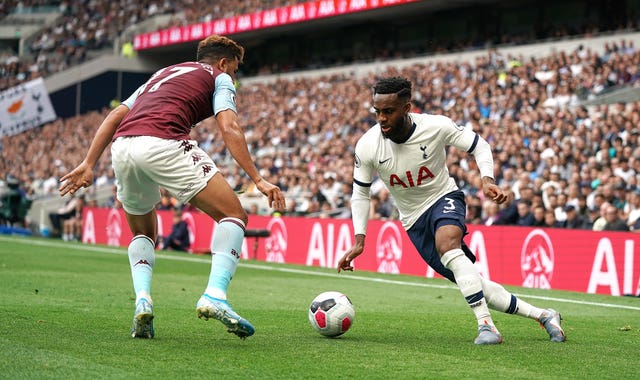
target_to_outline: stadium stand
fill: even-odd
[[[557,222],[564,224],[569,204],[587,221],[581,227],[591,229],[603,204],[614,204],[627,224],[634,224],[637,212],[636,197],[640,168],[640,150],[638,146],[640,107],[638,97],[640,54],[635,46],[640,39],[637,33],[590,35],[582,39],[569,39],[566,31],[554,33],[553,41],[525,45],[509,44],[495,48],[473,49],[451,53],[429,54],[408,59],[353,64],[307,71],[242,77],[238,95],[241,122],[247,129],[247,139],[265,177],[286,189],[291,208],[283,214],[328,217],[348,217],[353,144],[358,136],[375,122],[369,107],[371,85],[380,75],[404,75],[417,84],[414,94],[415,111],[447,114],[458,123],[481,133],[492,145],[496,153],[497,181],[516,195],[514,206],[527,202],[531,210],[540,206],[552,213]],[[102,109],[67,118],[61,118],[44,126],[2,140],[0,172],[14,174],[24,182],[35,199],[54,200],[58,177],[78,162],[89,143],[93,130],[108,110]],[[207,123],[194,130],[194,136],[216,161],[239,192],[247,208],[261,215],[269,211],[220,144],[216,127]],[[492,218],[482,195],[473,190],[479,178],[468,170],[474,165],[464,152],[451,152],[449,166],[452,174],[467,195],[467,203],[479,213],[471,220],[475,223],[516,224],[507,217],[518,211],[508,208],[496,210]],[[99,164],[96,177],[101,183],[87,195],[104,205],[110,193],[113,181],[108,153]],[[58,199],[48,203],[36,202],[30,215],[36,225],[39,210],[57,208],[62,201]],[[394,217],[387,202],[380,201],[387,208],[372,210],[373,218]],[[630,21],[623,29],[635,30],[636,18],[629,16]],[[375,184],[372,191],[384,199],[381,184]],[[611,30],[620,30],[617,23]]]
[[[638,5],[632,2],[612,2],[600,0],[589,3],[577,0],[571,0],[560,3],[548,0],[523,1],[515,5],[506,0],[462,1],[457,4],[439,0],[418,1],[381,12],[337,18],[329,23],[312,26],[305,23],[289,28],[280,27],[275,34],[266,29],[258,33],[246,33],[238,38],[241,43],[249,44],[256,60],[249,58],[241,69],[245,75],[266,74],[348,64],[455,51],[484,49],[488,46],[529,44],[533,41],[553,40],[592,36],[597,34],[638,30]],[[89,2],[44,0],[40,1],[3,2],[0,15],[7,14],[2,20],[2,25],[11,24],[10,20],[24,13],[32,17],[47,17],[48,22],[41,22],[39,30],[24,34],[27,26],[9,27],[0,42],[0,58],[2,62],[0,90],[39,76],[46,77],[105,54],[119,53],[123,45],[131,41],[134,34],[213,20],[301,3],[304,0],[281,0],[229,1],[212,4],[198,0],[111,2],[104,0]],[[156,49],[157,54],[149,53],[153,60],[162,59],[158,55],[170,53],[178,60],[184,60],[184,52],[192,50],[187,47],[183,49]],[[484,21],[490,17],[496,26],[489,28]],[[452,28],[449,20],[454,20],[462,28]]]

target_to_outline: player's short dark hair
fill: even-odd
[[[374,94],[396,94],[399,99],[403,99],[407,101],[411,100],[411,93],[412,85],[410,81],[405,78],[401,77],[388,77],[379,80],[374,86],[373,89]]]
[[[222,58],[237,59],[240,63],[243,61],[244,53],[244,48],[234,41],[227,37],[218,35],[212,35],[199,42],[197,50],[197,61],[201,61],[204,59],[211,59],[216,61]]]

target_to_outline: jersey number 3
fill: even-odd
[[[446,204],[443,208],[443,213],[448,213],[455,212],[456,208],[453,198],[446,197],[443,199],[447,202]]]

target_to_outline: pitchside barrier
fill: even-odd
[[[478,258],[476,264],[483,276],[503,284],[535,288],[554,289],[619,296],[640,294],[640,247],[640,234],[628,232],[599,232],[584,230],[552,229],[520,227],[470,225],[465,241]],[[353,231],[350,219],[325,219],[290,217],[277,217],[250,215],[247,229],[251,232],[242,245],[242,259],[335,268],[339,259],[353,244]],[[423,262],[398,221],[374,221],[368,224],[365,251],[353,264],[357,270],[431,277],[441,277]],[[85,208],[84,212],[82,242],[126,247],[132,237],[121,209]],[[183,212],[183,219],[187,222],[192,242],[191,253],[208,253],[215,224],[210,218],[200,212]],[[172,225],[172,212],[161,210],[158,214],[159,235],[168,235]]]

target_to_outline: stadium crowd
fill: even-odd
[[[403,75],[415,83],[413,102],[416,111],[447,115],[457,123],[480,133],[494,148],[497,183],[514,194],[515,201],[504,208],[486,200],[477,189],[480,178],[468,154],[450,149],[448,167],[467,198],[469,223],[593,229],[640,230],[640,130],[640,102],[580,107],[580,99],[592,98],[615,85],[640,86],[640,52],[631,41],[611,41],[600,53],[580,47],[539,58],[504,56],[497,50],[489,51],[472,62],[422,63],[400,68],[389,66],[385,72],[359,79],[347,74],[242,85],[238,91],[239,116],[249,145],[263,176],[286,191],[288,209],[278,211],[286,215],[309,215],[323,217],[349,217],[354,142],[376,121],[371,109],[371,87],[378,76]],[[18,177],[32,197],[55,196],[60,175],[80,162],[96,127],[105,115],[106,110],[54,122],[2,140],[0,171]],[[247,198],[258,194],[224,148],[213,121],[207,120],[193,130],[193,136],[212,157],[238,192]],[[382,183],[372,185],[373,203],[371,218],[393,218],[398,216],[392,201]],[[97,165],[96,185],[113,186],[114,177],[108,153]],[[177,206],[165,193],[167,208]],[[253,213],[266,213],[267,209],[255,208]]]
[[[100,0],[90,1],[66,0],[11,0],[0,2],[0,17],[17,8],[58,7],[62,16],[53,26],[45,28],[26,41],[26,52],[21,56],[10,50],[0,51],[0,91],[39,77],[45,77],[86,61],[92,56],[113,48],[114,41],[119,41],[123,44],[133,37],[127,32],[144,21],[158,15],[171,15],[169,23],[160,25],[161,29],[176,26],[187,25],[306,2],[308,0],[237,0],[211,3],[200,0],[146,0],[133,2]],[[460,39],[453,41],[430,41],[427,45],[413,49],[392,51],[374,45],[393,45],[391,40],[370,46],[351,57],[343,57],[338,62],[322,60],[311,56],[299,58],[297,63],[258,65],[250,71],[243,71],[245,75],[265,74],[304,69],[311,66],[318,67],[386,59],[413,57],[417,55],[481,49],[488,45],[513,44],[525,44],[536,40],[559,39],[575,36],[587,36],[607,32],[640,30],[639,23],[636,16],[629,16],[629,20],[607,19],[603,25],[597,25],[586,19],[579,25],[571,27],[564,25],[546,25],[535,31],[502,33],[498,36],[492,35],[479,36],[474,39]]]
[[[0,51],[0,91],[39,77],[45,77],[86,61],[90,52],[113,48],[113,43],[128,29],[156,15],[172,15],[170,22],[164,28],[229,17],[240,14],[250,13],[265,9],[271,9],[302,2],[304,0],[237,0],[211,3],[200,0],[170,0],[164,1],[146,0],[133,2],[100,0],[94,1],[25,0],[21,1],[0,1],[0,17],[4,17],[17,8],[57,7],[62,16],[53,26],[45,28],[27,41],[27,53],[18,57],[17,52],[8,50]]]

